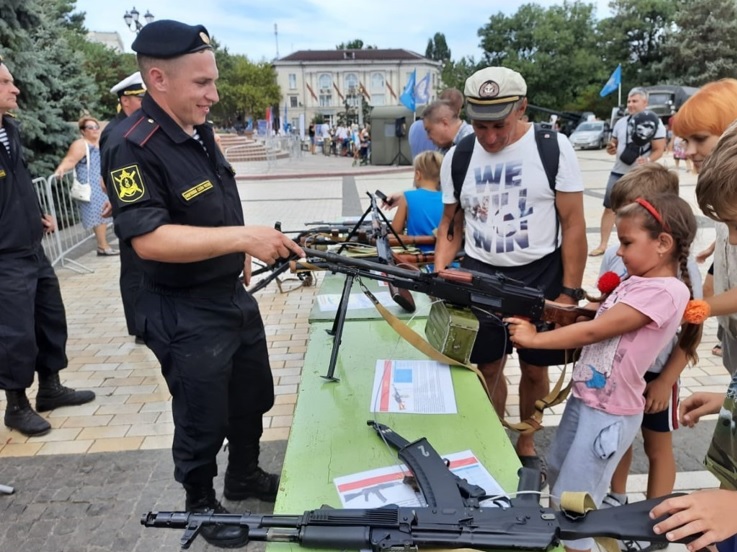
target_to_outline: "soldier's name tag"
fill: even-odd
[[[192,199],[213,188],[213,184],[208,180],[207,180],[183,192],[182,193],[182,197],[187,201],[191,201]]]

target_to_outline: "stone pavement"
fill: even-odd
[[[54,428],[47,436],[29,438],[0,427],[0,483],[16,486],[16,495],[0,497],[0,550],[85,551],[176,550],[178,531],[143,529],[138,524],[139,515],[151,509],[181,509],[184,494],[173,481],[170,448],[173,428],[168,393],[152,353],[127,337],[118,288],[118,260],[87,252],[78,259],[95,271],[85,275],[58,268],[69,324],[68,367],[61,375],[67,385],[95,390],[97,398],[92,404],[45,413]],[[302,230],[306,221],[333,220],[361,214],[369,203],[365,192],[380,189],[387,194],[411,187],[412,177],[409,167],[353,167],[350,159],[307,155],[297,160],[238,166],[240,191],[247,222],[272,226],[278,220],[284,230]],[[257,295],[266,326],[277,393],[276,405],[264,418],[264,466],[278,471],[289,432],[309,333],[307,318],[316,290],[289,279],[282,284],[283,294],[273,282]],[[717,485],[700,463],[715,422],[705,420],[698,429],[677,431],[674,441],[679,469],[677,488],[685,490]],[[601,200],[612,159],[600,150],[578,153],[586,185],[585,204],[589,248],[597,245]],[[706,326],[698,366],[687,368],[682,377],[684,397],[696,390],[724,391],[729,379],[719,359],[711,355],[716,327],[711,321]],[[645,488],[646,463],[639,445],[631,483],[633,497],[641,496]],[[505,374],[510,384],[508,415],[514,418],[518,413],[514,390],[520,379],[518,365],[511,359]],[[542,451],[559,419],[561,405],[547,415],[539,440]],[[702,216],[695,251],[700,251],[714,238],[713,226]],[[698,211],[694,197],[695,176],[681,172],[681,194]],[[601,258],[589,258],[584,284],[594,290]],[[236,505],[237,511],[262,507],[258,504]],[[0,412],[5,408],[4,397],[0,397]],[[193,550],[207,548],[198,541]]]

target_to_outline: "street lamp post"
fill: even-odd
[[[123,17],[126,24],[131,31],[136,33],[140,32],[144,25],[150,23],[155,19],[154,15],[147,10],[144,15],[145,23],[142,24],[139,19],[140,17],[140,13],[134,6],[130,12],[126,11]]]

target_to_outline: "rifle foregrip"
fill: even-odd
[[[389,288],[392,299],[407,312],[414,312],[416,309],[414,299],[409,290],[395,287],[395,286],[389,283]]]
[[[596,312],[595,310],[583,308],[572,305],[563,305],[546,301],[543,313],[543,321],[564,325],[569,325],[577,322],[579,317],[583,317],[591,319],[595,316]]]

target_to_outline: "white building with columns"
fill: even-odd
[[[405,49],[360,49],[336,50],[300,50],[274,61],[273,65],[277,73],[277,80],[283,95],[279,113],[280,120],[291,123],[293,128],[298,128],[299,115],[303,115],[307,125],[320,113],[328,124],[337,124],[339,114],[346,114],[346,106],[354,112],[359,109],[360,101],[367,101],[372,107],[400,105],[399,98],[412,73],[416,69],[416,82],[428,77],[429,102],[436,99],[440,81],[441,63],[428,59],[421,55]]]

